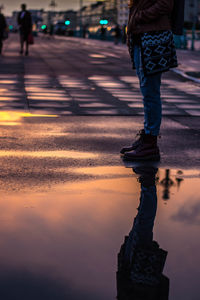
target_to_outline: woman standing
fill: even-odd
[[[0,10],[0,55],[2,54],[3,42],[3,41],[5,38],[5,34],[7,27],[7,25],[6,20],[4,16],[1,12]]]
[[[144,113],[144,128],[139,132],[140,137],[129,147],[124,147],[121,152],[126,160],[160,160],[160,155],[157,140],[160,130],[162,115],[162,109],[160,89],[161,85],[161,77],[163,72],[167,71],[171,68],[177,66],[177,58],[173,40],[172,25],[172,19],[177,12],[174,12],[174,2],[179,1],[179,0],[130,0],[130,11],[128,27],[128,44],[130,55],[140,83],[140,89],[143,97]],[[182,27],[183,16],[179,24],[175,24],[177,29],[178,28]],[[184,0],[180,0],[182,7],[184,7]]]

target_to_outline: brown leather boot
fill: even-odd
[[[143,129],[139,131],[136,136],[140,136],[139,137],[131,146],[126,146],[121,149],[120,153],[123,154],[126,152],[129,152],[134,150],[142,143],[144,135],[145,135],[145,133],[144,129]]]
[[[157,145],[157,136],[154,136],[149,134],[146,134],[143,136],[143,140],[140,144],[135,150],[124,154],[124,159],[127,160],[137,161],[140,160],[150,160],[159,161],[160,159],[160,154],[159,149]]]

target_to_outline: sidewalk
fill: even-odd
[[[183,50],[177,50],[177,52],[179,64],[178,68],[174,69],[172,69],[172,71],[182,76],[183,77],[193,81],[200,84],[200,49],[199,51]],[[127,52],[127,46],[123,44],[115,45],[111,42],[98,40],[88,39],[73,37],[65,37],[55,36],[56,39],[68,40],[69,41],[81,43],[86,44],[91,44],[91,46],[94,46],[95,41],[95,45],[99,44],[103,45],[103,48],[111,49],[115,48],[121,51]],[[112,56],[112,52],[110,52],[111,54]]]
[[[194,81],[195,82],[200,83],[200,51],[182,50],[177,50],[177,52],[179,64],[178,68],[173,70],[175,72],[186,78]]]

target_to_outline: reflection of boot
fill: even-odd
[[[160,159],[160,154],[159,149],[157,145],[157,136],[154,136],[149,134],[145,134],[143,137],[143,141],[140,144],[134,151],[130,152],[124,154],[124,159],[127,160],[140,161],[144,160],[148,160],[159,161]]]
[[[131,146],[123,147],[120,152],[122,154],[126,153],[124,152],[129,152],[134,150],[142,143],[144,135],[145,135],[145,133],[144,129],[143,129],[139,131],[136,136],[140,136],[139,137]]]
[[[159,169],[152,166],[147,166],[149,167],[143,166],[138,166],[134,168],[133,169],[134,173],[135,173],[140,176],[138,180],[141,184],[142,186],[146,187],[155,186],[156,182],[156,175]]]

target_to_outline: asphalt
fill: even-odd
[[[137,174],[132,170],[139,166],[132,163],[124,163],[118,153],[122,146],[131,142],[138,130],[142,127],[143,117],[137,80],[134,72],[130,67],[130,61],[127,53],[120,48],[109,45],[103,50],[100,43],[75,40],[61,41],[55,39],[39,38],[31,50],[29,58],[18,55],[18,45],[17,36],[13,35],[5,46],[5,54],[0,60],[0,89],[2,93],[0,97],[1,112],[0,113],[1,140],[0,159],[0,186],[1,194],[0,213],[1,261],[0,283],[3,299],[59,299],[115,299],[117,294],[116,285],[117,256],[125,236],[129,232],[136,214],[140,196],[140,186]],[[154,238],[168,253],[164,273],[170,280],[170,299],[194,300],[199,300],[199,235],[199,197],[200,169],[199,148],[200,144],[199,99],[199,85],[170,72],[164,75],[163,82],[164,114],[159,143],[162,157],[161,162],[154,167],[159,169],[157,176],[158,208],[154,229]]]

